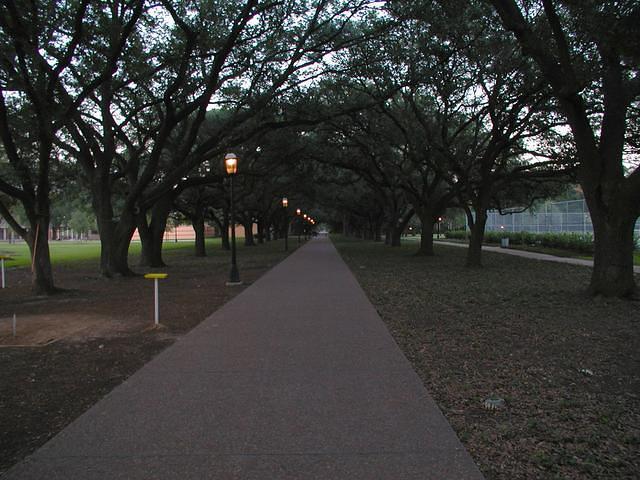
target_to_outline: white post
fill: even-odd
[[[13,337],[16,337],[17,321],[16,315],[14,312],[12,320],[12,333]]]
[[[4,290],[5,286],[5,271],[4,258],[2,258],[1,260],[0,258],[1,270],[1,285]]]
[[[154,280],[155,302],[155,314],[154,318],[156,327],[159,323],[159,295],[158,280],[156,277]]]

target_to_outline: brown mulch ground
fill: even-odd
[[[436,257],[415,257],[416,244],[393,249],[383,245],[340,239],[335,243],[397,341],[484,474],[489,479],[639,479],[640,465],[640,302],[586,297],[585,290],[590,276],[590,268],[530,260],[502,254],[484,253],[484,269],[464,269],[464,249],[436,245]],[[488,412],[481,406],[484,399],[494,395],[506,400],[506,408]]]
[[[67,290],[51,297],[34,297],[30,292],[28,271],[24,269],[11,270],[11,287],[0,291],[0,473],[36,449],[180,336],[192,328],[245,287],[225,287],[229,271],[229,254],[213,246],[206,258],[195,258],[190,248],[168,251],[165,256],[169,278],[160,282],[160,322],[165,326],[160,329],[149,329],[153,322],[153,281],[141,277],[105,279],[98,275],[95,261],[55,267],[56,284]],[[285,257],[282,241],[239,249],[238,262],[242,280],[248,285]],[[15,312],[18,319],[17,339],[11,338],[10,319]],[[46,346],[14,347],[14,343]],[[291,251],[297,246],[294,241],[289,243]]]

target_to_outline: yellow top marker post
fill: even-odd
[[[164,279],[168,277],[168,274],[164,273],[147,273],[149,274],[145,274],[144,277],[146,279]]]

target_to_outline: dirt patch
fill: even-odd
[[[165,256],[168,267],[156,270],[168,273],[170,277],[160,282],[160,321],[164,328],[153,330],[153,281],[141,277],[105,279],[97,275],[95,261],[55,267],[56,282],[64,291],[51,297],[37,297],[30,294],[30,276],[26,269],[12,269],[10,288],[0,289],[0,390],[0,473],[36,449],[175,340],[188,331],[285,257],[280,241],[267,244],[249,248],[239,248],[238,256],[240,275],[245,284],[241,287],[225,287],[229,271],[229,254],[216,248],[210,250],[207,258],[195,258],[190,249],[168,251]],[[11,317],[17,315],[17,337],[11,335]]]
[[[13,318],[0,319],[0,348],[21,346],[28,347],[48,345],[53,342],[63,340],[71,342],[85,341],[94,338],[106,338],[128,333],[132,333],[132,325],[111,316],[85,315],[75,313],[63,314],[45,314],[16,317],[15,322],[15,337],[13,330]]]
[[[393,249],[380,244],[340,241],[337,246],[390,330],[487,479],[609,479],[636,478],[640,468],[640,302],[588,297],[584,292],[589,282],[590,268],[531,260],[495,253],[484,253],[484,269],[464,269],[464,249],[436,245],[436,257],[415,257],[416,245]],[[491,410],[483,408],[484,399],[498,397],[506,401],[503,409]]]

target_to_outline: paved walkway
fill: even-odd
[[[582,259],[567,257],[562,257],[540,253],[514,249],[488,246],[483,246],[481,250],[506,254],[528,258],[537,260],[550,261],[554,262],[593,267],[593,261],[591,260]],[[434,243],[450,246],[468,248],[468,243],[463,243],[451,242],[435,240]],[[634,266],[634,273],[640,273],[640,266]]]
[[[141,369],[25,461],[8,472],[6,479],[323,479],[421,479],[483,479],[478,470],[414,372],[355,279],[328,240],[320,239],[309,242]]]

